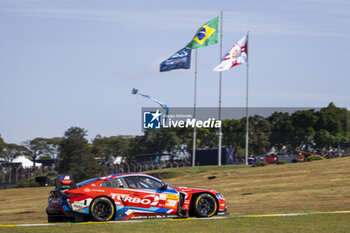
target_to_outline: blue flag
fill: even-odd
[[[160,72],[169,71],[173,70],[174,69],[190,69],[191,57],[191,49],[187,49],[183,48],[167,59],[160,64]]]

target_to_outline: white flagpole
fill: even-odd
[[[245,161],[246,165],[248,165],[248,161],[249,141],[249,121],[248,104],[248,95],[249,73],[249,57],[250,55],[248,54],[249,52],[248,48],[249,40],[249,30],[247,33],[247,64],[246,67],[247,68],[246,73],[246,132],[245,149]]]
[[[195,49],[195,69],[194,86],[194,110],[193,117],[195,120],[196,116],[196,103],[197,85],[197,63],[198,49]],[[196,148],[196,125],[194,125],[193,132],[193,142],[192,159],[192,165],[194,168],[195,164]]]
[[[219,120],[221,120],[222,111],[221,107],[222,103],[222,71],[220,71],[219,74]],[[218,139],[219,137],[218,146],[218,165],[222,165],[221,162],[222,153],[221,155],[222,146],[222,128],[220,125]],[[221,9],[221,13],[220,30],[220,62],[222,58],[222,48],[223,34],[222,29],[223,31],[223,12]]]

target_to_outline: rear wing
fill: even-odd
[[[65,174],[63,175],[59,175],[56,179],[56,190],[69,189],[75,189],[77,188],[75,180],[72,174]]]

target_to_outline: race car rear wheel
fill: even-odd
[[[94,199],[90,206],[90,215],[93,221],[109,221],[114,216],[115,210],[114,204],[107,198],[105,197],[100,197],[95,199]]]
[[[196,217],[210,217],[214,215],[216,213],[217,209],[217,203],[214,197],[208,194],[204,193],[196,197],[194,202],[193,203],[193,211]]]

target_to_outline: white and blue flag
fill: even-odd
[[[191,57],[191,49],[189,49],[183,48],[167,59],[160,64],[160,72],[169,71],[176,69],[190,69]]]

